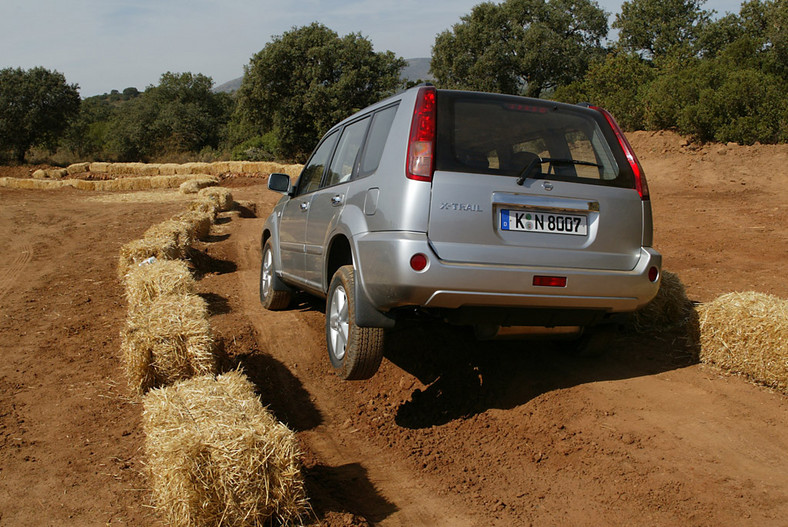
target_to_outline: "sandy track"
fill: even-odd
[[[367,382],[342,383],[327,370],[322,303],[301,295],[292,309],[277,313],[265,312],[256,300],[261,220],[232,217],[218,225],[210,241],[202,245],[200,289],[211,306],[212,324],[230,356],[229,366],[243,365],[274,413],[296,430],[304,451],[305,473],[316,516],[324,525],[552,525],[784,525],[788,512],[788,405],[786,397],[696,363],[681,334],[621,335],[602,359],[571,358],[550,345],[473,342],[463,330],[435,324],[397,329],[379,375]],[[140,406],[128,397],[118,362],[119,333],[126,311],[115,269],[118,247],[184,207],[182,201],[164,196],[156,203],[123,202],[70,189],[53,192],[0,189],[0,275],[5,293],[0,302],[0,525],[156,525],[142,475]],[[632,138],[650,179],[656,222],[656,245],[665,256],[666,268],[679,274],[693,299],[704,301],[733,290],[758,290],[788,298],[788,282],[784,280],[787,212],[784,196],[788,147],[711,146],[693,150],[671,134],[635,134]],[[277,198],[255,180],[234,181],[236,198],[256,200],[261,218]]]

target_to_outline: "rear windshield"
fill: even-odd
[[[513,176],[519,176],[529,166],[527,177],[566,180],[595,184],[629,187],[633,185],[632,175],[612,134],[602,129],[594,113],[583,108],[556,104],[548,101],[484,94],[441,91],[438,98],[438,120],[437,170]]]

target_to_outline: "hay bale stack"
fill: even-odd
[[[192,240],[201,240],[207,238],[210,233],[210,229],[213,224],[214,216],[213,208],[211,211],[203,211],[191,210],[180,213],[172,218],[187,225],[188,232]]]
[[[177,526],[217,525],[240,526],[287,525],[298,524],[307,507],[296,436],[266,410],[254,393],[254,387],[241,372],[231,372],[216,378],[205,376],[182,382],[174,386],[149,392],[144,399],[143,425],[146,433],[145,448],[156,503],[167,523]]]
[[[189,180],[181,184],[179,188],[179,191],[184,194],[196,194],[202,189],[210,186],[214,186],[218,184],[218,179],[212,176],[208,176]]]
[[[70,165],[66,168],[68,175],[73,175],[85,173],[90,171],[90,162],[83,162],[81,163],[75,163]]]
[[[724,294],[711,302],[698,306],[700,337],[700,357],[703,362],[713,364],[730,371],[743,374],[755,381],[788,394],[788,301],[772,295],[754,292]]]
[[[33,179],[61,179],[69,174],[68,173],[67,169],[39,169],[34,171],[32,175]]]
[[[119,256],[118,273],[121,278],[125,276],[133,266],[137,265],[153,256],[158,260],[174,260],[182,258],[185,254],[185,249],[179,245],[180,239],[171,233],[159,231],[151,235],[138,240],[134,240],[126,244],[121,247]]]
[[[156,260],[150,263],[132,267],[125,276],[125,294],[131,310],[138,309],[148,305],[159,296],[178,294],[176,295],[195,294],[195,281],[186,263],[181,260]]]
[[[159,175],[175,175],[177,169],[180,165],[173,163],[167,163],[159,165]]]
[[[111,164],[106,162],[94,162],[89,164],[89,171],[96,173],[105,174],[109,173],[109,169]]]
[[[280,172],[284,173],[294,178],[299,176],[302,170],[304,165],[298,164],[293,164],[291,165],[284,165]]]
[[[154,225],[144,232],[143,239],[161,240],[164,246],[172,241],[177,248],[177,258],[185,258],[192,241],[189,227],[185,222],[173,219],[170,219]]]
[[[189,204],[189,210],[204,213],[208,213],[215,217],[217,210],[217,206],[216,202],[210,199],[206,198],[199,198]]]
[[[217,162],[211,163],[207,173],[217,176],[226,173],[230,172],[230,164],[226,160],[222,162]]]
[[[211,200],[215,203],[218,210],[221,211],[228,211],[232,209],[234,204],[232,194],[229,189],[221,187],[208,187],[210,188],[205,188],[199,191],[198,196],[202,198],[206,198]]]
[[[135,393],[142,394],[153,387],[166,386],[178,381],[188,379],[196,375],[215,374],[218,370],[217,360],[213,347],[213,340],[209,322],[207,304],[201,297],[191,294],[170,294],[155,298],[148,304],[129,310],[125,328],[121,333],[122,339],[121,347],[123,363],[130,389]]]
[[[655,298],[645,306],[633,314],[632,325],[636,331],[643,332],[664,330],[681,326],[687,323],[691,317],[693,305],[687,296],[685,287],[677,275],[663,269],[660,288]]]
[[[142,166],[139,171],[139,174],[145,176],[156,176],[160,175],[160,164],[152,163],[147,163]]]

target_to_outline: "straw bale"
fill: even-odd
[[[211,214],[214,218],[218,210],[218,206],[216,202],[206,197],[199,197],[198,199],[190,203],[189,210],[205,213]]]
[[[190,210],[181,213],[173,217],[172,219],[186,223],[190,237],[194,240],[199,240],[207,238],[210,233],[210,229],[213,224],[214,216],[213,212],[194,210]]]
[[[125,293],[128,303],[136,309],[148,304],[160,296],[172,294],[193,294],[195,290],[195,281],[186,263],[182,260],[156,260],[150,263],[133,266],[125,276]]]
[[[214,374],[219,370],[213,347],[213,339],[209,322],[207,304],[201,297],[191,294],[169,294],[157,297],[148,303],[129,309],[126,324],[121,334],[122,338],[121,348],[123,363],[130,389],[136,393],[143,394],[152,387],[165,386],[197,375]]]
[[[85,173],[90,171],[90,162],[83,162],[81,163],[75,163],[70,165],[66,168],[68,175],[73,175],[78,174]]]
[[[228,164],[229,172],[234,173],[242,173],[244,170],[244,162],[240,161],[229,161]]]
[[[109,173],[111,164],[106,162],[94,162],[89,164],[89,171],[96,173]]]
[[[176,175],[176,169],[181,165],[174,163],[168,163],[159,165],[159,175]]]
[[[158,235],[156,236],[147,236],[141,239],[131,241],[121,247],[119,255],[118,273],[120,277],[124,277],[131,268],[131,267],[144,261],[151,257],[154,257],[159,260],[174,260],[184,257],[184,250],[179,246],[178,241],[174,236]]]
[[[196,194],[200,190],[205,187],[217,185],[219,183],[215,177],[210,176],[203,178],[191,179],[181,184],[179,188],[180,192],[184,194]]]
[[[284,165],[280,171],[294,178],[299,176],[302,170],[304,165],[300,164],[293,164],[289,165]]]
[[[159,240],[173,240],[178,250],[178,258],[185,258],[188,249],[193,241],[189,233],[190,229],[186,223],[180,220],[170,219],[154,225],[149,228],[144,234],[143,238]]]
[[[755,381],[788,394],[788,301],[772,295],[754,292],[727,293],[708,303],[702,304],[697,307],[700,333],[700,357],[703,362],[714,364],[726,370],[744,375]]]
[[[210,187],[200,190],[198,194],[200,197],[209,199],[215,202],[219,211],[228,211],[232,209],[234,203],[231,191],[229,189],[222,187]]]
[[[138,172],[140,175],[147,176],[156,176],[160,175],[160,164],[152,163],[147,163],[140,168]]]
[[[663,270],[659,292],[653,300],[641,309],[635,312],[632,318],[634,329],[640,332],[659,331],[682,326],[688,322],[692,313],[693,304],[687,296],[685,287],[677,275],[668,271]]]
[[[209,174],[215,175],[219,175],[230,172],[230,163],[225,161],[221,162],[217,162],[211,163],[209,169],[207,170]]]
[[[207,376],[197,377],[166,388],[151,391],[144,398],[143,425],[146,434],[145,449],[156,505],[169,524],[177,526],[218,525],[242,526],[285,525],[299,524],[308,507],[300,465],[296,435],[273,417],[256,397],[252,383],[240,372],[231,372],[214,378]]]

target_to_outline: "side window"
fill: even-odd
[[[337,140],[338,134],[333,133],[323,141],[313,154],[303,170],[299,179],[297,195],[308,194],[318,189],[325,167],[328,163]]]
[[[358,154],[363,144],[370,118],[366,117],[345,127],[339,140],[339,145],[331,163],[330,168],[325,186],[330,186],[349,181],[353,173],[358,158]]]
[[[360,176],[368,175],[377,170],[398,106],[393,106],[375,113],[360,167]]]

